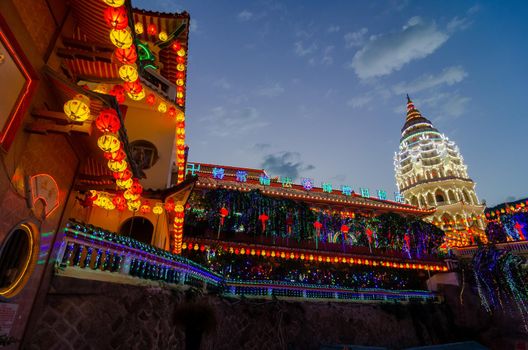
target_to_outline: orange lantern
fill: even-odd
[[[106,4],[112,7],[120,7],[124,5],[125,1],[126,0],[103,0]]]
[[[150,105],[154,105],[156,99],[154,94],[151,93],[147,95],[145,102]]]
[[[119,104],[122,104],[125,100],[125,90],[123,86],[119,85],[114,85],[112,89],[109,92],[110,95],[114,96]]]
[[[150,35],[156,35],[157,33],[157,28],[155,24],[152,23],[148,25],[147,29],[147,33]]]
[[[122,172],[117,172],[113,173],[113,175],[114,179],[124,181],[131,179],[132,175],[131,171],[128,169],[127,169]]]
[[[102,132],[117,133],[121,126],[119,118],[115,110],[110,108],[106,108],[101,111],[97,118],[95,122],[97,128]]]
[[[124,189],[126,190],[130,188],[132,186],[133,182],[131,178],[130,178],[126,180],[124,180],[116,179],[116,184],[120,189]]]
[[[112,201],[115,206],[117,210],[122,211],[126,208],[126,201],[122,193],[117,193],[112,200]]]
[[[140,195],[143,191],[143,187],[142,186],[137,178],[134,178],[133,181],[133,183],[130,189],[133,193]]]
[[[121,161],[125,159],[126,157],[126,155],[122,148],[121,148],[114,152],[106,152],[104,153],[104,157],[108,160],[117,161]]]
[[[108,7],[103,13],[105,21],[109,27],[120,30],[125,29],[128,25],[128,19],[126,11],[124,7]]]
[[[129,93],[134,95],[139,94],[142,90],[143,92],[143,88],[142,86],[138,80],[131,82],[125,82],[124,85],[125,90]]]

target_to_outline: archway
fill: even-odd
[[[445,194],[442,190],[438,189],[435,193],[435,197],[437,204],[443,204],[445,201]]]
[[[128,236],[139,241],[147,244],[151,244],[154,228],[153,224],[147,219],[143,217],[133,217],[128,219],[123,222],[119,231],[119,235]]]

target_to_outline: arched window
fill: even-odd
[[[139,241],[147,244],[151,244],[154,228],[153,224],[147,219],[143,217],[135,217],[127,219],[123,223],[119,231],[119,235],[128,236]]]
[[[418,205],[419,207],[418,201],[416,196],[414,196],[410,199],[412,200],[410,201],[412,205],[417,207]]]
[[[456,202],[456,198],[454,192],[452,190],[448,190],[448,198],[450,203],[454,203]]]
[[[426,201],[424,196],[420,196],[420,206],[422,207],[426,207]]]
[[[463,193],[464,201],[469,204],[471,203],[471,200],[469,195],[466,189],[465,189],[461,192]]]
[[[441,190],[437,190],[435,193],[436,202],[439,204],[444,203],[445,201],[445,195],[443,191]]]
[[[29,277],[34,266],[32,262],[37,253],[37,246],[34,242],[34,238],[32,230],[30,226],[26,224],[20,224],[10,232],[1,247],[0,254],[0,295],[6,297],[11,297],[20,291]]]

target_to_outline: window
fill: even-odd
[[[143,217],[133,217],[125,220],[120,229],[119,234],[124,236],[128,236],[139,241],[147,244],[151,244],[154,230],[154,227],[151,222],[147,219]]]
[[[33,268],[32,262],[33,258],[36,254],[36,246],[34,242],[32,229],[26,224],[20,224],[8,234],[1,247],[0,254],[0,295],[7,297],[13,296],[20,291],[29,277]]]
[[[138,166],[142,169],[148,169],[152,167],[156,163],[159,158],[157,148],[151,142],[144,140],[137,140],[130,143],[132,157]]]

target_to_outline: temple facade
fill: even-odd
[[[485,228],[485,221],[483,215],[484,205],[480,203],[475,191],[475,182],[470,178],[463,158],[457,145],[446,136],[435,128],[431,122],[417,110],[411,100],[407,95],[407,116],[402,130],[399,149],[394,158],[395,174],[398,188],[408,203],[423,208],[437,207],[436,213],[428,218],[445,230],[448,238],[454,246],[470,243],[471,237],[467,237],[463,232],[475,233],[480,232]]]

